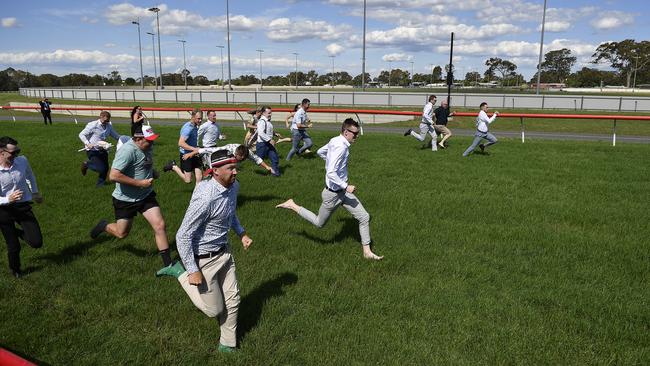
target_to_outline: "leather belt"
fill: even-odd
[[[196,259],[203,259],[215,257],[225,251],[225,246],[221,246],[218,250],[210,252],[204,254],[196,255],[195,256]]]

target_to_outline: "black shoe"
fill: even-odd
[[[88,168],[87,163],[85,161],[81,163],[81,165],[80,170],[82,175],[85,176],[87,173]]]
[[[481,152],[485,152],[485,146],[484,144],[480,144],[479,147],[481,151]]]
[[[404,136],[407,136],[411,134],[412,130],[413,129],[408,129],[404,134]]]
[[[105,231],[106,226],[108,225],[108,221],[101,219],[97,224],[90,232],[90,237],[93,239],[97,238],[101,233]]]
[[[165,166],[164,164],[163,171],[166,172],[171,171],[176,164],[175,160],[170,160]]]

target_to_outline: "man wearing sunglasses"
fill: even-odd
[[[21,248],[19,238],[24,240],[31,248],[40,248],[42,244],[42,234],[39,224],[31,209],[32,200],[38,203],[42,203],[42,197],[39,192],[36,181],[28,160],[23,156],[19,156],[20,151],[17,140],[4,135],[0,140],[0,228],[7,244],[9,267],[14,277],[18,278],[22,276],[20,258],[20,252]],[[21,228],[16,228],[17,223]]]
[[[359,124],[349,117],[343,122],[340,135],[331,139],[328,144],[320,148],[317,153],[326,163],[325,187],[321,194],[323,200],[317,215],[295,203],[292,198],[276,206],[276,208],[290,209],[306,220],[318,227],[324,226],[333,212],[341,205],[347,210],[358,220],[364,258],[375,260],[381,260],[384,256],[379,256],[372,252],[370,245],[371,242],[369,228],[370,216],[354,193],[357,188],[353,185],[348,184],[348,177],[347,166],[349,155],[349,148],[351,143],[355,142],[360,131]]]

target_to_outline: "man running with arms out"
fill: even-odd
[[[370,216],[354,194],[356,186],[348,184],[348,175],[347,168],[350,144],[356,141],[359,133],[359,124],[350,117],[343,122],[340,135],[331,139],[328,144],[318,150],[318,155],[326,161],[325,187],[321,194],[323,201],[319,210],[318,216],[305,208],[297,205],[292,198],[276,206],[278,208],[284,208],[293,210],[300,216],[318,227],[324,226],[332,213],[341,205],[353,215],[359,222],[359,228],[364,257],[368,259],[381,260],[384,256],[379,256],[372,252],[370,245],[371,241],[369,227]]]
[[[157,201],[155,192],[152,187],[153,181],[158,175],[153,168],[152,150],[153,144],[159,135],[154,133],[150,126],[143,126],[137,128],[131,140],[124,144],[116,154],[110,174],[110,179],[115,182],[115,189],[112,195],[116,222],[110,224],[105,220],[100,220],[90,233],[91,238],[96,239],[101,233],[105,232],[119,239],[126,238],[129,234],[134,218],[138,212],[142,214],[154,230],[156,244],[165,267],[158,271],[157,275],[163,275],[172,268],[172,264],[164,219]]]
[[[448,121],[448,117],[454,116],[455,112],[450,112],[447,101],[443,100],[440,107],[439,107],[434,110],[435,118],[435,123],[434,128],[436,132],[442,134],[443,138],[441,140],[438,144],[439,147],[443,149],[446,148],[445,142],[453,135],[450,130],[447,126]]]
[[[213,110],[207,110],[207,121],[200,126],[198,132],[198,140],[201,141],[202,146],[206,148],[216,147],[221,135],[221,130],[219,125],[216,120],[216,112]]]
[[[290,129],[291,129],[292,139],[292,147],[287,155],[286,160],[289,161],[295,153],[299,155],[308,150],[313,144],[309,135],[307,134],[306,129],[311,127],[311,123],[309,123],[309,119],[306,113],[310,106],[310,100],[306,98],[302,100],[300,108],[295,113],[293,117]],[[303,146],[299,148],[300,140],[303,140]]]
[[[166,172],[173,170],[185,183],[191,183],[192,179],[192,175],[194,175],[196,185],[202,178],[201,161],[199,157],[195,156],[189,159],[183,159],[184,155],[196,150],[198,150],[198,134],[199,126],[202,122],[203,114],[200,109],[193,109],[191,120],[184,124],[181,130],[178,144],[180,153],[179,158],[181,165],[177,166],[175,160],[171,160],[164,166],[163,171]]]
[[[237,198],[240,184],[236,181],[237,169],[237,160],[224,149],[211,154],[211,179],[201,181],[194,190],[190,203],[176,237],[177,248],[183,263],[176,263],[168,275],[175,276],[196,307],[209,317],[218,317],[220,328],[220,342],[218,348],[219,352],[234,352],[236,348],[236,339],[237,319],[240,296],[235,270],[235,265],[228,239],[228,232],[232,228],[241,239],[242,244],[245,250],[252,244],[252,239],[247,235],[236,214]]]
[[[264,162],[260,157],[253,153],[250,149],[243,145],[237,144],[227,144],[220,147],[208,147],[200,148],[196,151],[188,154],[187,159],[197,154],[201,156],[203,163],[203,165],[209,167],[210,163],[210,155],[216,151],[224,150],[233,155],[240,162],[247,158],[254,162],[257,165],[265,169],[270,173],[273,174],[273,169]]]
[[[481,152],[488,154],[485,150],[485,148],[498,142],[497,138],[492,134],[488,132],[489,124],[493,123],[497,117],[499,112],[495,111],[492,117],[488,117],[487,112],[489,108],[486,102],[482,102],[480,105],[480,111],[477,118],[476,123],[477,130],[474,135],[475,137],[472,143],[468,148],[463,154],[464,157],[468,156],[477,146],[481,149]],[[488,143],[484,145],[485,144],[480,143],[482,139],[488,140]]]
[[[433,107],[436,101],[436,95],[429,95],[428,101],[425,105],[423,109],[422,119],[420,125],[420,134],[418,134],[414,131],[412,129],[408,129],[404,134],[405,137],[410,135],[419,141],[424,142],[428,133],[432,138],[432,151],[437,151],[437,135],[434,126],[435,122],[432,117],[434,116]]]
[[[99,174],[96,185],[99,188],[105,184],[109,168],[108,157],[108,151],[106,141],[109,136],[113,137],[117,142],[121,136],[114,130],[110,121],[111,114],[107,111],[102,111],[98,120],[89,122],[79,135],[80,140],[84,143],[88,160],[83,162],[81,166],[81,173],[85,176],[88,169],[95,171]]]
[[[13,276],[17,278],[22,277],[20,256],[21,246],[19,238],[24,240],[29,246],[36,249],[42,247],[43,241],[40,225],[32,211],[32,200],[40,204],[43,200],[39,192],[33,172],[26,157],[19,155],[21,150],[16,140],[4,135],[0,140],[0,230],[6,242],[9,267]],[[20,229],[16,228],[15,224],[20,225]]]

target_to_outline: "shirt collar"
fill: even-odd
[[[352,144],[344,137],[346,136],[340,135],[339,136],[343,144],[347,147],[348,147]]]

